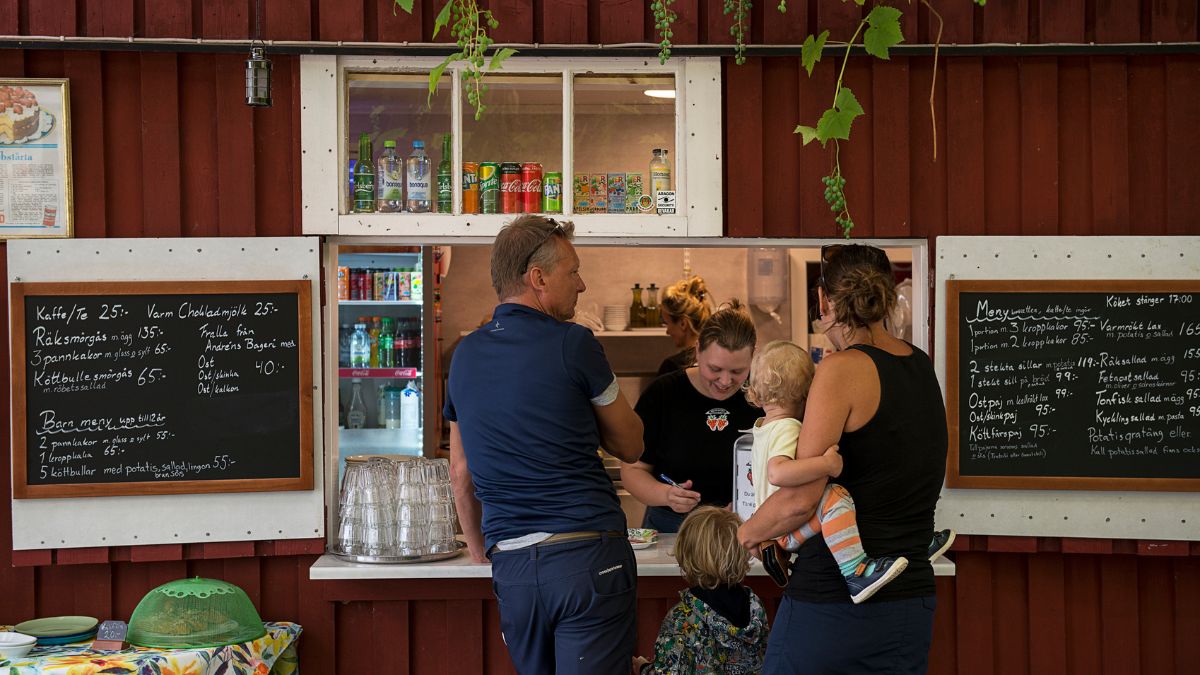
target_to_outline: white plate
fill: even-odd
[[[630,542],[630,545],[633,550],[640,550],[648,548],[656,544],[657,540],[642,542],[638,543]]]

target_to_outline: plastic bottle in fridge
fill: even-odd
[[[357,378],[352,380],[352,388],[351,403],[347,415],[347,427],[351,429],[360,429],[364,427],[367,415],[361,389],[361,381]]]
[[[370,364],[370,337],[367,332],[365,323],[356,323],[354,327],[354,332],[351,336],[350,341],[350,368],[367,368]]]
[[[431,160],[426,154],[423,141],[414,139],[412,152],[406,160],[405,178],[406,182],[406,211],[417,213],[427,213],[431,211],[432,203],[432,165]]]

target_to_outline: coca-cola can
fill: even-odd
[[[542,163],[524,163],[521,167],[521,173],[523,200],[523,213],[537,213],[542,211]]]
[[[505,162],[501,164],[500,179],[501,212],[507,214],[521,213],[523,202],[523,194],[521,176],[521,164],[516,162]]]

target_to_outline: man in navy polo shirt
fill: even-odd
[[[621,674],[629,671],[636,640],[636,564],[625,534],[625,519],[613,486],[597,453],[598,446],[625,462],[637,461],[643,450],[641,422],[622,395],[600,344],[588,329],[570,322],[578,295],[586,288],[579,274],[579,259],[571,243],[574,224],[526,214],[503,228],[495,240],[491,260],[492,281],[500,301],[491,321],[463,339],[453,354],[444,414],[450,425],[451,466],[458,514],[473,560],[492,563],[493,591],[498,598],[503,636],[517,671],[524,674],[567,673]]]

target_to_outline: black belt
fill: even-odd
[[[617,531],[579,531],[553,534],[547,538],[532,545],[515,549],[507,549],[507,551],[513,551],[522,550],[533,547],[538,548],[571,542],[598,539],[604,536],[621,537],[627,536],[623,532]],[[493,545],[487,552],[488,556],[500,551],[497,545]]]

